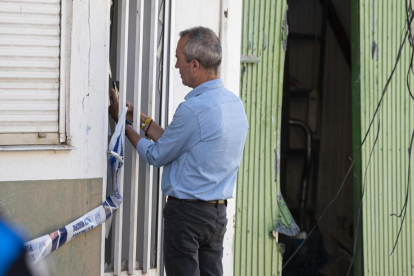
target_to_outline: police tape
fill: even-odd
[[[99,206],[71,223],[60,229],[48,234],[27,242],[25,244],[28,259],[31,263],[36,264],[45,257],[65,244],[69,242],[78,236],[104,223],[111,217],[114,212],[118,210],[123,200],[122,196],[119,192],[118,181],[120,170],[123,165],[125,138],[124,131],[127,108],[125,107],[120,116],[113,135],[108,146],[109,161],[111,169],[113,173],[113,182],[114,196],[108,196],[104,202]]]

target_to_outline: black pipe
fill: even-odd
[[[312,158],[312,134],[310,129],[308,125],[301,121],[294,119],[289,119],[289,126],[301,128],[304,132],[306,136],[305,144],[306,148],[306,156],[303,174],[302,177],[302,183],[300,193],[299,222],[299,228],[303,230],[306,226],[306,209],[308,188],[309,177],[311,168]]]

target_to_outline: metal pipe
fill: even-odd
[[[310,129],[307,124],[301,121],[294,119],[289,119],[289,126],[301,128],[304,132],[306,136],[305,144],[306,148],[306,156],[303,174],[302,177],[302,182],[300,194],[299,220],[300,229],[305,229],[306,209],[306,204],[307,202],[306,197],[308,189],[309,176],[310,172],[312,157],[312,134]]]

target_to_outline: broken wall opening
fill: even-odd
[[[289,1],[288,20],[289,27],[288,46],[286,56],[282,119],[281,189],[286,202],[302,232],[294,240],[282,235],[280,242],[286,244],[286,251],[283,257],[285,263],[293,251],[305,238],[326,207],[335,196],[352,161],[352,112],[350,55],[351,21],[350,1],[328,0],[324,10],[324,0],[296,0]],[[283,271],[283,275],[346,275],[352,256],[353,248],[353,179],[349,176],[340,195],[327,212],[315,231],[308,239],[298,254]]]

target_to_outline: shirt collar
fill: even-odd
[[[187,100],[193,97],[197,96],[202,93],[208,90],[215,89],[219,88],[224,86],[223,81],[219,78],[217,79],[211,80],[203,83],[198,86],[191,91],[185,96],[185,100]]]

